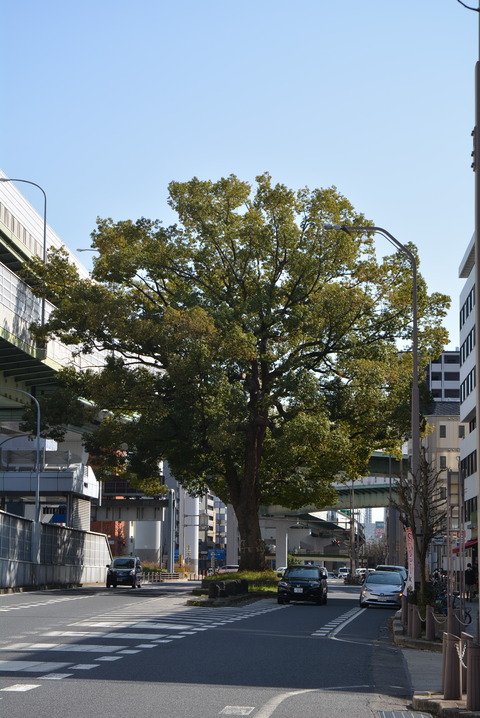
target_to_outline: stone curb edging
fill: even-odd
[[[430,692],[420,692],[413,695],[412,702],[413,709],[423,712],[430,713],[441,718],[480,718],[480,711],[471,711],[466,709],[466,700],[445,700],[441,694]],[[394,643],[402,648],[410,648],[423,651],[438,652],[442,652],[443,646],[441,641],[428,641],[424,639],[414,639],[404,635],[404,628],[399,618],[395,618],[393,622],[393,626],[392,630]]]
[[[466,702],[463,700],[453,701],[455,700],[444,700],[441,694],[435,694],[431,693],[426,698],[425,694],[417,694],[412,697],[412,707],[416,710],[430,713],[441,718],[451,718],[455,717],[462,718],[480,718],[480,711],[470,711],[466,709]]]
[[[443,648],[441,640],[435,641],[428,641],[425,639],[415,639],[405,635],[404,632],[404,627],[399,618],[394,618],[392,629],[394,643],[404,648],[412,648],[414,649],[441,653]]]

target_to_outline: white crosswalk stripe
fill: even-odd
[[[90,671],[105,662],[116,661],[148,649],[161,648],[163,644],[167,644],[194,636],[201,631],[214,630],[228,624],[286,608],[281,606],[262,603],[221,609],[209,607],[183,607],[173,612],[163,607],[158,599],[149,599],[141,604],[131,604],[121,609],[88,619],[73,622],[64,630],[48,630],[39,636],[49,642],[17,642],[0,645],[0,654],[13,654],[9,660],[0,660],[0,672],[38,673],[40,679],[60,680],[74,676],[73,671]],[[60,652],[64,654],[90,653],[94,663],[57,662],[14,659],[14,655],[26,652],[30,654]],[[21,608],[33,608],[66,599],[52,599],[48,601],[32,603]]]

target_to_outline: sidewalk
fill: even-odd
[[[413,690],[412,706],[415,710],[441,717],[480,718],[480,711],[467,711],[465,693],[461,700],[444,700],[442,690],[442,645],[440,641],[430,642],[423,639],[413,639],[404,635],[402,624],[398,613],[393,622],[393,642],[400,647],[407,665]],[[478,601],[467,603],[471,610],[472,622],[465,630],[477,640],[478,612]]]

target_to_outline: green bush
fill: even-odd
[[[162,573],[166,572],[165,569],[160,568],[157,564],[153,563],[142,563],[142,566],[144,573]]]

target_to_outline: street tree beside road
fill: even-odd
[[[404,527],[412,529],[412,539],[414,543],[414,548],[418,561],[418,576],[414,576],[414,581],[418,586],[417,603],[423,606],[432,600],[427,591],[426,570],[427,558],[430,546],[436,537],[445,535],[447,527],[447,505],[445,493],[445,486],[444,469],[437,469],[428,460],[425,448],[421,447],[419,470],[419,476],[413,482],[408,475],[400,474],[397,478],[395,486],[396,500],[391,503],[399,512],[400,520]],[[420,527],[418,534],[414,530],[416,526]]]
[[[105,412],[102,424],[86,438],[88,448],[95,456],[100,476],[123,472],[152,494],[161,490],[160,460],[167,460],[177,480],[191,493],[210,491],[233,505],[239,525],[242,568],[261,569],[265,564],[257,511],[261,504],[279,504],[292,509],[313,503],[319,508],[336,503],[331,485],[341,472],[350,479],[364,474],[371,451],[381,448],[394,451],[408,431],[411,370],[411,272],[405,257],[398,253],[377,260],[371,237],[324,231],[324,223],[365,225],[369,223],[335,188],[294,191],[280,184],[274,185],[266,173],[252,186],[233,175],[215,182],[194,180],[169,184],[169,202],[180,222],[165,228],[159,221],[98,219],[91,246],[97,250],[91,279],[81,279],[63,251],[50,252],[48,264],[32,261],[29,271],[37,286],[57,307],[37,337],[53,336],[83,352],[106,350],[110,357],[99,373],[64,371],[64,392],[69,390]],[[418,298],[422,362],[440,354],[448,335],[441,325],[449,297],[430,294],[420,276]],[[49,419],[47,403],[42,414]]]

